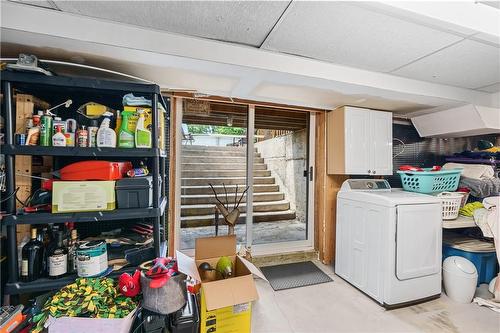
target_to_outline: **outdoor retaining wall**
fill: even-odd
[[[306,222],[307,192],[307,180],[304,176],[304,172],[307,168],[307,130],[300,130],[287,135],[281,136],[256,143],[255,146],[260,153],[272,174],[275,178],[277,183],[280,187],[280,191],[285,193],[285,199],[290,201],[290,209],[296,210],[297,221]]]

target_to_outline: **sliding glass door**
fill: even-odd
[[[228,234],[228,228],[224,218],[237,223],[234,228],[239,244],[258,250],[272,249],[276,252],[281,248],[293,246],[299,247],[312,246],[312,221],[309,206],[312,200],[311,148],[309,143],[311,135],[311,115],[305,112],[248,105],[189,100],[185,99],[183,104],[182,127],[181,164],[180,249],[192,249],[196,238]]]
[[[255,152],[254,167],[262,171],[254,180],[255,184],[252,226],[252,245],[256,246],[265,244],[279,246],[284,246],[301,241],[304,243],[308,238],[308,228],[309,144],[309,113],[305,112],[259,107],[255,107],[255,127],[254,144]]]

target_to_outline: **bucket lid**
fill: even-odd
[[[443,264],[443,269],[444,269],[451,272],[457,272],[457,273],[461,272],[465,274],[471,275],[475,275],[478,273],[477,272],[476,268],[472,262],[467,259],[463,257],[457,256],[451,256],[453,257],[448,257]]]

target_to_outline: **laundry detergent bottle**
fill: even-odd
[[[116,134],[114,130],[110,126],[110,119],[113,113],[109,112],[106,112],[102,115],[105,117],[101,123],[100,127],[97,133],[97,147],[107,147],[116,148]]]
[[[128,122],[129,114],[127,113],[123,113],[123,118],[121,124],[121,126],[118,133],[118,147],[121,148],[134,148],[135,142],[134,137],[134,133],[128,129]]]
[[[151,131],[148,130],[145,126],[145,117],[144,110],[138,109],[139,116],[136,127],[135,134],[135,144],[136,148],[151,148],[152,144],[152,138]],[[123,119],[121,123],[126,123]]]

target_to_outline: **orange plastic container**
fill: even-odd
[[[117,180],[125,177],[127,172],[132,168],[132,162],[120,162],[98,161],[82,161],[80,162],[73,163],[63,168],[59,171],[61,180],[73,181],[96,180],[100,180],[104,181],[109,180]]]

